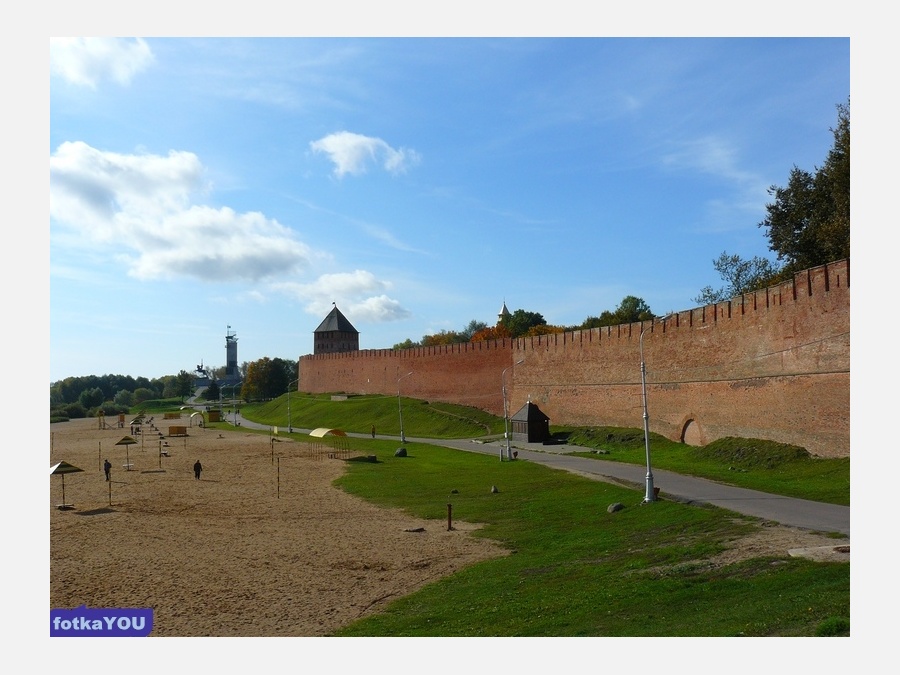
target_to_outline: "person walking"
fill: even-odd
[[[376,437],[376,429],[375,425],[372,425],[371,430],[371,435],[373,439]]]
[[[193,466],[195,477],[195,479],[199,480],[200,478],[201,473],[202,469],[202,465],[198,459]]]
[[[108,459],[106,459],[103,466],[105,474],[105,480],[110,482],[110,476],[112,465]]]

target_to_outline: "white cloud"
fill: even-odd
[[[336,303],[351,321],[386,322],[410,317],[410,312],[402,307],[399,302],[387,296],[382,292],[391,289],[391,284],[377,279],[372,273],[364,270],[356,270],[348,273],[323,274],[312,283],[304,284],[292,282],[273,284],[274,288],[299,300],[306,301],[306,311],[313,316],[324,317],[332,309],[332,303]]]
[[[676,168],[682,167],[724,179],[742,188],[757,190],[764,184],[758,175],[740,168],[737,153],[730,143],[714,137],[706,137],[692,141],[681,143],[679,148],[663,157],[664,165]]]
[[[730,143],[714,137],[705,137],[689,142],[682,143],[678,149],[666,155],[662,159],[664,165],[670,168],[700,172],[732,185],[734,189],[729,200],[721,199],[711,200],[706,203],[707,219],[704,229],[718,232],[745,228],[747,221],[760,215],[762,210],[760,205],[766,202],[768,185],[759,174],[740,168],[738,154]]]
[[[359,303],[355,303],[350,306],[347,313],[359,320],[377,323],[401,320],[410,317],[411,313],[401,306],[399,302],[384,295],[370,297]]]
[[[95,89],[99,81],[109,79],[121,85],[127,85],[135,75],[151,65],[154,57],[147,43],[141,38],[132,39],[79,37],[75,38],[50,38],[50,63],[51,73],[61,77],[70,83]]]
[[[311,255],[307,246],[295,239],[293,231],[257,212],[238,213],[227,207],[216,208],[192,203],[193,197],[207,190],[203,167],[194,153],[172,151],[166,156],[143,154],[126,155],[98,150],[82,142],[61,144],[50,160],[50,217],[76,234],[77,238],[56,237],[57,244],[72,247],[78,238],[83,245],[100,244],[110,247],[128,267],[130,275],[144,280],[185,276],[209,281],[236,280],[258,280],[296,270],[305,265]]]
[[[384,169],[393,174],[402,173],[410,166],[420,162],[420,155],[414,150],[403,148],[396,150],[379,138],[370,137],[345,131],[341,131],[324,137],[309,144],[313,152],[327,154],[335,166],[334,172],[339,178],[347,174],[356,175],[365,173],[369,162],[380,162]]]

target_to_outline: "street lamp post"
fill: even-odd
[[[511,366],[504,369],[501,374],[501,384],[502,388],[504,412],[505,432],[506,450],[507,460],[511,461],[512,459],[510,443],[509,420],[509,414],[507,392],[505,381],[505,373],[516,365],[523,363],[524,359],[521,359]],[[501,453],[500,457],[502,463],[503,460],[503,452],[501,447]]]
[[[406,443],[403,426],[402,411],[402,404],[400,394],[400,381],[404,378],[414,373],[411,371],[401,376],[397,379],[398,391],[398,408],[399,412],[400,434],[401,443]]]
[[[645,482],[645,492],[644,503],[656,501],[656,496],[654,488],[654,479],[651,466],[650,441],[649,438],[649,416],[647,400],[646,373],[646,367],[643,350],[643,341],[645,328],[642,328],[639,341],[642,394],[643,418],[643,423],[645,443],[646,465],[647,470]],[[664,322],[671,314],[660,320]],[[650,321],[652,326],[653,320]]]
[[[289,433],[292,433],[292,429],[291,406],[291,385],[299,381],[299,378],[290,382],[288,386],[288,395],[289,427]]]
[[[237,426],[239,425],[236,414],[236,402],[235,389],[238,385],[242,385],[242,381],[237,383],[232,389],[232,397],[233,413],[233,417],[234,425]]]

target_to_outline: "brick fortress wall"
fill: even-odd
[[[684,311],[661,320],[535,337],[402,350],[371,350],[300,358],[299,386],[302,391],[397,394],[397,377],[414,372],[399,383],[403,396],[467,404],[502,415],[501,372],[521,359],[525,361],[506,372],[511,414],[531,399],[557,425],[642,427],[642,419],[640,334],[642,329],[650,430],[698,446],[726,436],[768,439],[803,446],[816,455],[833,457],[850,456],[850,313],[849,260],[801,271],[791,281],[728,301]]]

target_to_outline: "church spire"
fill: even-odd
[[[506,319],[510,317],[510,313],[507,307],[504,299],[501,310],[498,315],[498,324],[503,323]]]

